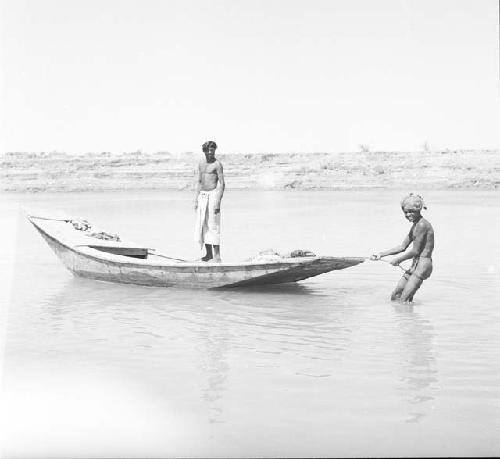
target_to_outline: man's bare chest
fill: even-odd
[[[201,172],[204,174],[217,174],[217,168],[215,164],[207,164],[201,166]]]

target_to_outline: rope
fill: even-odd
[[[401,270],[405,272],[407,271],[404,267],[399,264],[396,266],[401,269]],[[387,260],[381,260],[383,259],[379,260],[382,261],[386,263],[391,264],[391,262]],[[394,266],[393,264],[392,266]]]
[[[381,261],[386,263],[391,264],[391,262],[387,260],[381,259],[381,258],[374,260],[370,257],[368,257],[369,260],[374,261]],[[402,266],[399,264],[397,265],[396,266],[399,268],[406,273],[407,269],[406,269]],[[393,266],[395,266],[396,265],[392,265]]]
[[[172,257],[170,257],[163,255],[155,253],[153,253],[149,250],[147,251],[148,255],[153,255],[159,257],[161,257],[167,259],[174,260],[182,262],[186,262],[186,260],[176,258]]]

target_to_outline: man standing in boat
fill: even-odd
[[[200,260],[221,263],[220,250],[220,222],[221,216],[220,211],[221,201],[224,193],[225,185],[222,162],[215,158],[215,153],[217,146],[214,141],[207,141],[201,146],[206,158],[200,161],[197,169],[196,190],[194,206],[196,213],[195,241],[199,243],[201,248],[205,245],[206,253]]]

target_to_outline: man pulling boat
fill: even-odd
[[[196,212],[195,241],[199,243],[202,249],[205,244],[206,254],[200,260],[221,263],[220,248],[220,224],[221,216],[220,211],[221,201],[224,193],[225,185],[222,162],[215,158],[215,151],[218,145],[213,141],[207,141],[202,146],[202,150],[206,157],[198,163],[194,207]]]
[[[399,256],[394,258],[389,262],[394,266],[398,266],[402,261],[413,258],[413,262],[410,268],[405,273],[397,285],[391,296],[391,300],[399,300],[403,302],[411,302],[416,292],[420,287],[424,280],[430,277],[433,268],[432,263],[432,254],[434,247],[434,231],[432,226],[421,214],[422,209],[426,209],[422,196],[411,193],[401,200],[401,207],[405,217],[409,221],[413,224],[410,231],[401,244],[390,249],[371,256],[371,260],[379,260],[385,256],[398,254],[404,252]],[[410,250],[406,251],[408,247],[413,241],[413,245]]]

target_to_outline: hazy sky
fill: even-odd
[[[374,150],[415,150],[427,141],[432,148],[498,148],[500,144],[499,29],[498,0],[77,0],[3,0],[1,14],[2,139],[4,151],[187,151],[199,151],[202,141],[215,139],[223,152],[357,151],[362,143]]]

